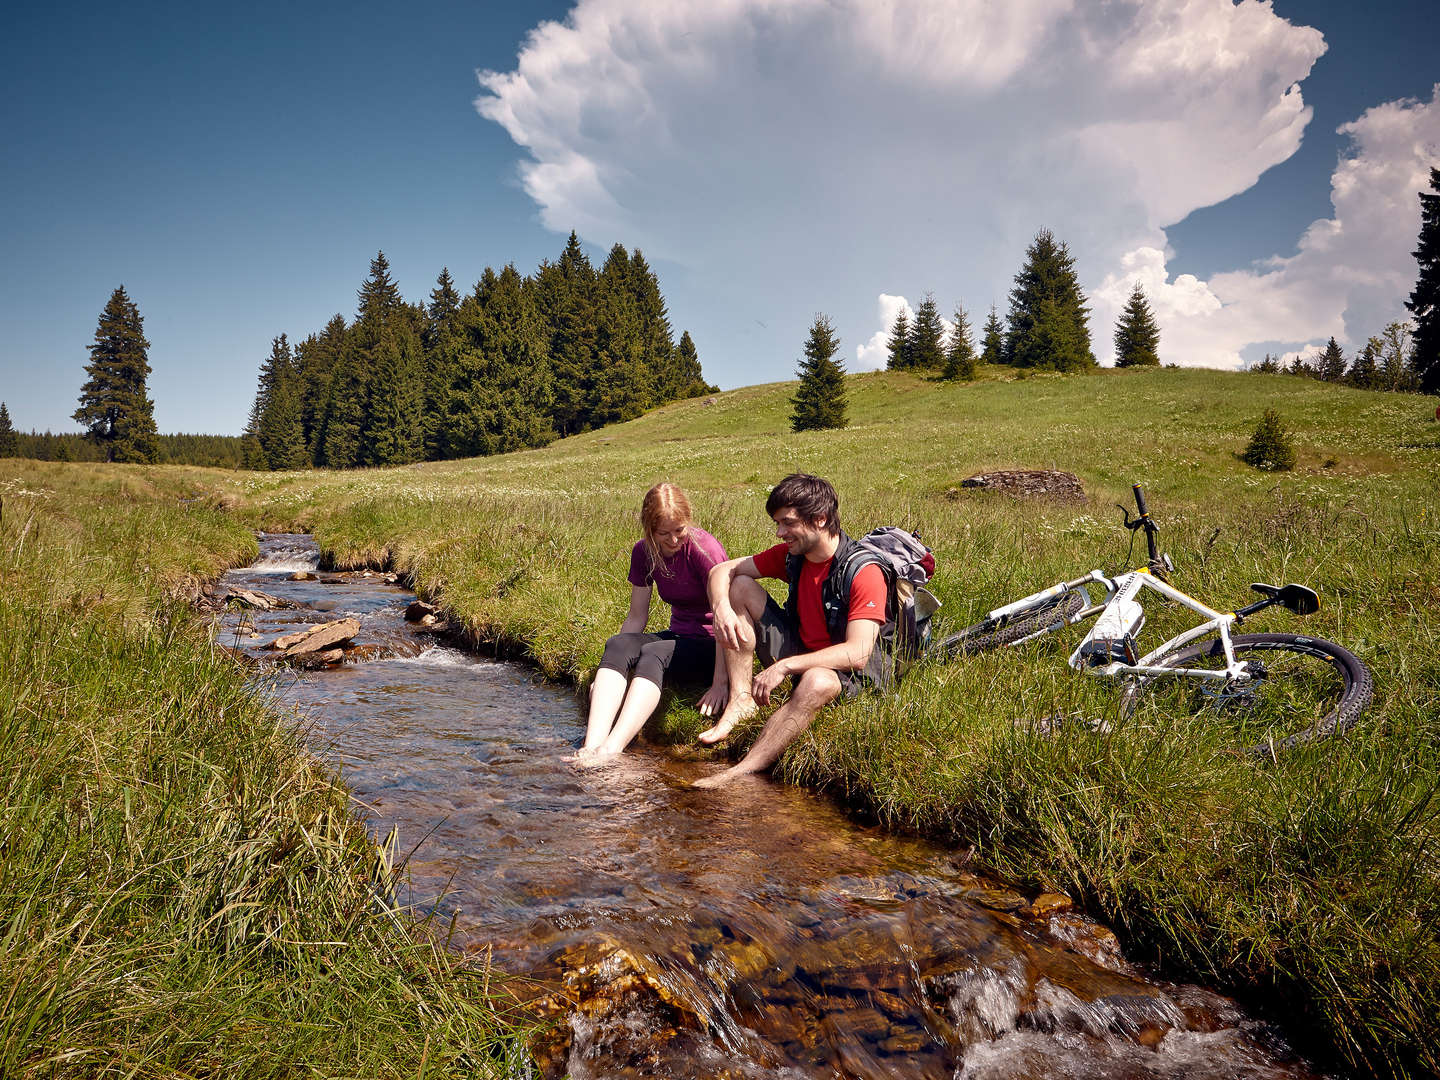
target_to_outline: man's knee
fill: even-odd
[[[837,698],[842,690],[842,684],[838,674],[834,670],[826,668],[811,668],[803,672],[795,684],[792,697],[808,708],[817,710]]]
[[[732,579],[730,591],[731,606],[737,613],[744,612],[753,620],[759,619],[765,608],[768,594],[758,580],[738,574]]]

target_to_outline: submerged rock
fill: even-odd
[[[287,659],[310,653],[316,653],[342,644],[351,640],[360,630],[359,621],[353,618],[346,618],[322,624],[296,633],[283,636],[270,643],[270,648],[283,651]]]
[[[294,604],[281,598],[256,590],[237,587],[231,587],[223,598],[227,603],[233,601],[260,610],[273,610],[294,607]]]

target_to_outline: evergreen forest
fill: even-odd
[[[511,263],[498,272],[487,267],[473,288],[462,296],[446,268],[424,304],[404,301],[382,251],[372,261],[351,323],[337,313],[325,327],[292,344],[287,334],[277,336],[260,370],[257,392],[244,437],[243,466],[256,469],[380,466],[486,455],[545,445],[554,439],[630,419],[666,402],[715,392],[703,377],[696,347],[687,331],[676,342],[657,278],[640,251],[616,244],[597,270],[572,232],[559,258],[523,277]]]

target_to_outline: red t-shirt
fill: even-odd
[[[825,622],[821,594],[823,585],[834,558],[819,563],[806,559],[802,561],[797,598],[800,637],[807,650],[816,651],[832,644]],[[871,562],[857,572],[852,584],[848,616],[849,621],[862,620],[884,623],[886,594],[884,575],[879,566]],[[762,577],[786,580],[787,545],[780,543],[752,557]]]

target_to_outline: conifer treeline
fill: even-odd
[[[1263,359],[1248,370],[1258,374],[1288,374],[1367,389],[1401,392],[1421,392],[1424,388],[1419,349],[1414,348],[1414,326],[1406,320],[1390,323],[1379,335],[1372,336],[1352,359],[1348,359],[1333,335],[1322,350],[1308,357],[1297,354],[1288,365],[1267,353]]]
[[[0,458],[14,457],[43,461],[102,462],[108,458],[105,446],[83,434],[74,432],[24,431],[7,427],[7,417],[0,413]],[[176,434],[158,434],[152,437],[154,455],[148,463],[192,465],[218,468],[235,469],[241,466],[244,444],[241,436],[180,433]]]
[[[625,420],[668,401],[715,392],[704,380],[696,349],[688,331],[676,343],[656,277],[641,253],[616,244],[597,272],[572,232],[560,258],[523,277],[512,264],[497,272],[487,267],[471,292],[461,297],[447,269],[442,271],[426,305],[403,300],[382,251],[372,262],[351,324],[337,313],[324,329],[293,345],[285,333],[277,337],[263,366],[245,437],[247,467],[265,469],[378,466],[491,454],[544,445],[553,439]]]
[[[1056,371],[1082,371],[1096,368],[1097,361],[1091,350],[1088,326],[1088,310],[1069,249],[1048,230],[1040,230],[1027,250],[1025,263],[1015,278],[1005,325],[992,305],[984,327],[978,356],[969,316],[962,305],[957,304],[948,335],[933,294],[927,293],[911,319],[903,308],[897,316],[888,341],[888,369],[935,371],[943,378],[965,380],[975,377],[977,362]]]

